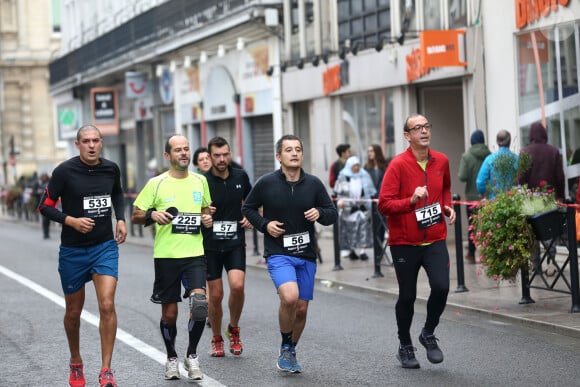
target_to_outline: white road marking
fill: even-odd
[[[166,354],[160,351],[135,337],[122,329],[118,328],[117,331],[116,339],[122,342],[157,362],[164,365],[167,359]],[[36,283],[0,265],[0,273],[16,281],[48,299],[64,309],[65,307],[65,302],[64,298]],[[204,374],[203,380],[199,381],[194,381],[198,386],[217,387],[221,387],[226,386]],[[98,328],[99,324],[99,317],[83,309],[81,319]],[[180,373],[184,379],[187,379],[187,372],[183,368],[182,363],[180,366]]]

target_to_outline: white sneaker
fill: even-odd
[[[188,372],[188,376],[190,380],[202,380],[203,378],[203,374],[200,369],[197,355],[191,355],[187,356],[184,362],[184,367]]]
[[[172,359],[168,359],[165,365],[165,376],[164,376],[166,380],[175,380],[180,379],[179,366],[179,362],[177,358],[170,358]]]

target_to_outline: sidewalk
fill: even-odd
[[[513,323],[533,326],[560,334],[580,338],[580,313],[571,313],[572,302],[571,295],[544,290],[531,289],[531,297],[536,303],[522,305],[518,304],[522,297],[520,283],[499,282],[487,277],[479,264],[464,263],[464,286],[469,291],[457,292],[458,287],[454,241],[452,239],[448,244],[451,261],[451,280],[446,313],[460,313],[466,310],[481,314],[483,318],[509,321]],[[372,278],[375,271],[373,257],[366,261],[352,261],[348,258],[340,260],[344,270],[334,271],[334,250],[331,230],[325,230],[319,240],[323,262],[319,263],[316,275],[319,286],[348,287],[390,295],[395,300],[398,293],[398,287],[393,267],[385,264],[379,266],[383,277]],[[266,270],[263,257],[254,255],[254,246],[252,232],[247,232],[247,265]],[[429,294],[428,280],[422,270],[418,282],[417,303],[425,304]],[[128,237],[127,243],[153,245],[153,240],[150,231],[145,229],[142,236]],[[263,255],[263,236],[258,232],[258,252]]]

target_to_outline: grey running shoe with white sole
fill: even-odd
[[[197,355],[191,355],[187,356],[184,362],[184,367],[188,372],[188,378],[191,380],[202,380],[203,378],[203,373],[201,372]]]
[[[165,374],[164,376],[165,380],[175,380],[180,379],[179,364],[179,362],[177,358],[171,358],[169,359],[168,359],[165,365]]]

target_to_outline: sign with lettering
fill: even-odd
[[[420,32],[420,42],[422,66],[428,68],[455,66],[467,66],[467,63],[459,56],[464,50],[463,37],[466,31],[460,30],[425,30]]]
[[[557,12],[559,7],[567,7],[571,0],[515,0],[516,29],[521,29],[525,27],[529,24],[534,23],[542,17],[548,17],[551,12]]]
[[[119,130],[118,121],[118,111],[117,90],[114,88],[93,88],[91,91],[91,106],[93,122],[100,130],[103,135],[117,135]]]

